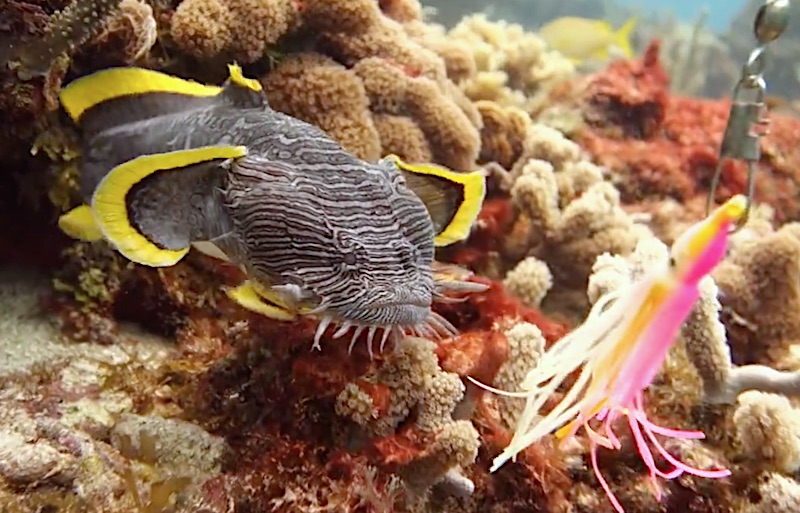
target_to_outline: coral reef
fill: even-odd
[[[579,302],[578,311],[585,309],[585,299],[581,299],[595,259],[603,253],[626,254],[632,251],[641,235],[647,232],[646,228],[637,224],[622,208],[618,191],[604,179],[604,169],[592,163],[581,148],[557,130],[537,122],[528,126],[520,156],[510,171],[502,177],[509,192],[511,206],[498,199],[497,207],[505,210],[499,226],[479,226],[473,237],[473,247],[451,256],[455,261],[489,273],[505,276],[507,287],[535,305],[544,300],[545,310],[548,302],[555,303],[563,311],[569,303]],[[490,202],[484,209],[484,216],[493,215],[495,206]],[[480,246],[498,253],[490,262],[491,252],[474,253]],[[497,231],[497,235],[487,239],[482,231],[488,228]],[[547,290],[553,290],[558,297],[547,297]]]
[[[113,346],[89,342],[63,344],[58,326],[41,317],[38,307],[41,293],[47,289],[48,281],[26,269],[4,268],[2,272],[2,358],[0,369],[3,393],[0,402],[0,430],[3,434],[0,446],[0,509],[7,511],[38,511],[51,509],[67,512],[90,510],[119,511],[163,511],[166,507],[191,502],[197,484],[218,473],[226,450],[224,441],[191,424],[170,418],[170,407],[159,400],[163,367],[176,353],[169,341],[125,327]],[[131,415],[134,410],[152,412],[147,416]]]
[[[739,328],[729,330],[728,335],[734,353],[738,362],[770,361],[776,363],[787,360],[791,346],[799,342],[800,330],[792,313],[800,305],[800,291],[798,285],[800,278],[800,232],[798,223],[787,223],[775,232],[751,237],[741,242],[717,274],[717,281],[724,294],[723,304],[729,315],[734,316]]]
[[[186,0],[179,4],[172,18],[171,25],[171,34],[177,45],[186,52],[200,58],[210,58],[222,53],[230,54],[233,58],[246,62],[252,62],[264,55],[270,45],[274,44],[298,22],[301,7],[299,3],[288,0],[280,0],[263,2],[243,1],[226,2],[199,0]]]
[[[546,43],[534,33],[526,30],[519,24],[502,21],[490,21],[484,14],[468,15],[449,31],[440,26],[428,26],[423,29],[413,24],[411,32],[422,45],[434,51],[444,59],[449,77],[458,83],[468,97],[474,101],[485,100],[501,107],[515,107],[525,111],[537,120],[556,125],[571,132],[580,121],[572,109],[561,109],[559,104],[551,101],[551,92],[575,74],[575,68],[571,61],[546,47]]]
[[[317,511],[611,512],[584,457],[585,438],[559,446],[551,436],[525,450],[515,462],[489,474],[490,461],[507,445],[525,400],[489,394],[467,377],[514,392],[548,346],[579,322],[602,293],[638,278],[667,259],[667,245],[700,215],[730,103],[678,96],[670,92],[670,77],[691,91],[700,86],[665,72],[654,44],[641,59],[617,62],[588,77],[577,76],[572,64],[519,25],[472,14],[449,28],[428,22],[426,9],[416,0],[186,0],[173,2],[0,0],[0,186],[0,511],[178,512]],[[54,228],[57,215],[77,202],[79,148],[74,131],[57,109],[61,83],[108,66],[136,64],[207,82],[221,83],[226,63],[235,60],[261,82],[273,107],[319,126],[359,157],[372,161],[392,152],[409,161],[433,161],[461,171],[483,166],[490,190],[470,239],[437,252],[438,259],[469,267],[488,290],[434,306],[461,333],[441,341],[410,337],[390,344],[371,358],[363,335],[353,349],[330,333],[322,335],[321,351],[310,351],[317,327],[311,319],[280,323],[241,310],[223,292],[242,278],[240,270],[193,252],[174,267],[155,269],[131,264],[106,245],[69,241]],[[758,207],[732,241],[730,254],[701,289],[701,297],[667,363],[647,393],[647,413],[665,425],[703,429],[709,440],[670,444],[669,452],[699,469],[727,465],[732,479],[708,481],[690,476],[669,482],[658,505],[648,487],[647,473],[633,450],[600,451],[600,464],[628,513],[796,511],[800,489],[795,477],[800,461],[796,318],[800,256],[797,220],[797,120],[773,114],[771,132],[763,138],[757,186]],[[718,200],[743,189],[746,171],[740,163],[726,162]],[[664,58],[680,60],[685,40],[664,42]]]
[[[444,60],[406,35],[400,19],[409,24],[420,20],[422,10],[408,9],[401,16],[396,8],[392,12],[397,19],[384,15],[379,4],[370,0],[351,2],[304,1],[234,2],[229,5],[203,0],[186,0],[179,5],[172,20],[171,33],[178,47],[195,57],[209,59],[223,54],[246,64],[258,61],[271,51],[279,52],[275,67],[261,79],[275,108],[321,127],[361,158],[375,160],[385,154],[394,153],[408,160],[432,160],[455,169],[468,170],[474,166],[479,150],[480,118],[475,108],[447,78]],[[303,40],[306,51],[293,51],[293,44],[285,39]]]

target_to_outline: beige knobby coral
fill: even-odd
[[[371,0],[315,0],[304,3],[304,23],[316,31],[317,49],[355,71],[363,81],[370,99],[370,108],[373,113],[409,117],[426,137],[434,161],[457,170],[469,170],[475,165],[480,145],[479,131],[481,119],[474,106],[447,77],[445,64],[442,58],[410,37],[402,24],[383,14],[378,3]],[[419,154],[419,139],[413,125],[405,123],[411,132],[412,151],[396,153],[410,155]]]
[[[528,305],[537,308],[553,285],[553,278],[546,263],[535,257],[528,257],[523,260],[507,273],[503,283],[507,290]]]
[[[292,54],[280,63],[275,70],[261,79],[271,106],[281,112],[291,112],[293,116],[313,124],[335,137],[340,144],[360,158],[373,162],[381,157],[381,147],[378,133],[369,109],[369,100],[361,81],[355,73],[328,57],[312,52]]]
[[[360,60],[351,68],[362,80],[370,101],[370,108],[373,113],[408,117],[414,123],[409,125],[413,134],[415,125],[427,140],[433,157],[436,161],[454,169],[463,170],[471,169],[476,162],[481,141],[478,129],[481,122],[480,116],[474,108],[455,101],[451,96],[457,94],[454,89],[444,88],[441,81],[423,75],[415,76],[398,63],[382,57],[370,56]]]
[[[509,178],[512,199],[521,216],[527,217],[529,224],[529,254],[547,263],[557,286],[583,290],[596,258],[603,253],[626,255],[632,251],[642,236],[649,232],[643,227],[635,224],[621,207],[619,193],[610,183],[603,181],[603,170],[589,162],[580,148],[555,129],[535,123],[528,130],[522,156],[511,171]]]
[[[597,257],[588,280],[587,291],[589,301],[592,305],[603,296],[630,284],[642,278],[647,274],[667,265],[669,258],[669,248],[657,238],[651,236],[641,238],[637,243],[632,253],[626,256],[615,254],[605,253]]]
[[[478,157],[482,119],[474,105],[455,84],[448,79],[444,59],[411,38],[402,25],[421,23],[421,6],[414,2],[377,2],[369,0],[271,0],[264,2],[241,0],[225,3],[218,0],[183,0],[172,19],[172,36],[180,48],[193,55],[206,58],[221,55],[249,63],[267,59],[269,53],[278,54],[278,65],[262,78],[274,108],[319,126],[362,159],[373,161],[391,152],[411,161],[434,161],[455,170],[472,170]],[[304,48],[301,52],[282,55],[281,37],[291,33],[291,40],[303,43],[292,48]],[[394,17],[383,14],[382,8]]]
[[[299,22],[299,3],[291,0],[185,0],[177,6],[171,21],[171,36],[180,48],[198,58],[210,58],[225,53],[242,63],[251,63],[264,56],[267,49]]]
[[[792,366],[791,346],[800,343],[800,316],[796,314],[800,309],[800,223],[788,223],[773,233],[764,234],[765,228],[762,223],[761,229],[757,227],[735,238],[730,257],[714,273],[715,280],[724,294],[724,305],[736,318],[739,326],[730,333],[732,343],[737,347],[746,348],[748,361],[763,361],[777,367]]]
[[[460,83],[467,96],[474,100],[489,100],[505,106],[519,107],[529,112],[539,112],[550,87],[574,75],[574,66],[569,60],[558,53],[547,49],[545,42],[534,33],[525,31],[521,25],[504,21],[491,21],[483,14],[474,14],[466,17],[452,29],[446,32],[442,29],[422,32],[418,37],[421,42],[438,53],[444,58],[452,78]]]
[[[757,390],[789,395],[800,395],[800,371],[779,371],[767,366],[756,364],[736,366],[731,362],[731,354],[726,338],[726,328],[719,319],[720,305],[718,298],[718,290],[712,278],[708,276],[700,282],[700,297],[689,317],[682,327],[682,335],[688,355],[699,373],[704,385],[704,398],[709,403],[733,403],[738,395],[747,390]]]
[[[788,474],[795,472],[800,466],[800,410],[796,409],[785,396],[757,391],[747,391],[738,396],[738,404],[733,416],[736,435],[743,452],[759,465],[768,466],[775,470]]]
[[[425,339],[409,337],[399,342],[383,364],[377,369],[364,376],[357,382],[349,383],[337,397],[335,408],[338,415],[348,418],[365,428],[373,437],[389,436],[404,421],[413,416],[418,429],[432,438],[422,455],[402,470],[401,474],[409,485],[426,489],[442,480],[467,486],[459,470],[474,462],[479,446],[478,432],[469,420],[453,420],[453,411],[464,395],[465,386],[457,374],[443,371],[439,366],[434,343]],[[384,387],[389,389],[389,404],[385,411],[379,413],[367,388]]]
[[[529,371],[535,367],[544,351],[546,342],[541,331],[535,324],[520,322],[504,331],[508,345],[508,357],[498,371],[493,381],[493,386],[501,390],[512,391],[518,391]],[[524,409],[526,399],[500,396],[496,396],[497,408],[500,420],[506,428],[512,429],[516,426],[518,417]]]
[[[754,476],[751,482],[755,483],[753,493],[748,493],[735,513],[795,513],[800,510],[800,483],[795,479],[780,474],[776,472],[763,472],[762,475]]]
[[[493,162],[506,169],[511,169],[524,152],[524,144],[531,122],[530,116],[521,109],[511,106],[504,106],[493,101],[480,100],[475,103],[482,120],[481,137],[481,148],[479,159],[481,163]]]
[[[378,436],[384,436],[389,434],[414,411],[417,417],[416,423],[423,431],[434,432],[452,421],[451,412],[463,396],[465,388],[457,374],[444,372],[439,366],[434,343],[424,339],[414,338],[406,338],[402,343],[398,344],[383,364],[375,372],[363,377],[367,383],[388,387],[391,392],[390,403],[386,412],[379,416],[374,413],[366,414],[367,410],[364,406],[372,401],[358,383],[349,383],[337,398],[336,409],[338,414],[350,418],[363,425]]]

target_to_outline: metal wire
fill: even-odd
[[[768,123],[765,101],[767,85],[763,75],[766,62],[766,52],[768,45],[778,39],[788,26],[790,4],[789,0],[768,0],[760,8],[754,20],[753,30],[757,43],[743,66],[741,76],[734,89],[727,123],[720,147],[717,164],[709,188],[706,209],[708,215],[714,204],[724,164],[727,160],[739,160],[747,163],[747,175],[746,192],[748,200],[746,213],[733,228],[733,232],[739,230],[747,221],[753,200],[755,185],[755,176],[761,155],[760,148],[760,138],[765,134]]]

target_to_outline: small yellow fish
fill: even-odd
[[[538,34],[549,46],[572,60],[577,64],[587,60],[608,61],[611,49],[626,58],[632,58],[633,52],[630,41],[631,34],[636,23],[636,18],[631,18],[616,31],[608,21],[576,17],[562,17],[548,23],[539,29]]]

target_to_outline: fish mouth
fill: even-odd
[[[366,330],[367,336],[367,346],[370,359],[374,358],[374,343],[378,340],[376,336],[380,330],[379,352],[383,352],[386,342],[390,339],[397,340],[407,336],[413,336],[438,340],[458,336],[458,330],[446,319],[426,306],[427,314],[421,322],[402,324],[370,324],[341,318],[333,314],[323,313],[318,314],[319,324],[315,333],[312,349],[321,350],[321,338],[329,327],[336,328],[331,338],[338,339],[351,332],[348,353],[351,353],[360,335]],[[405,302],[404,307],[409,305]]]

